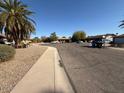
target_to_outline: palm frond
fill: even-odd
[[[30,18],[30,14],[31,15],[35,12],[33,12],[29,10],[28,11],[28,6],[22,3],[22,1],[16,0],[0,0],[0,24],[1,22],[0,27],[0,29],[4,29],[4,31],[7,37],[10,36],[16,43],[17,45],[17,43],[25,38],[29,37],[30,34],[35,32],[35,25],[36,25],[35,21]],[[5,28],[2,28],[3,27]]]
[[[124,28],[124,20],[122,20],[121,22],[120,20],[121,24],[120,23],[119,27]]]

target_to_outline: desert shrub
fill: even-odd
[[[8,61],[9,60],[14,57],[15,53],[15,49],[13,47],[6,45],[4,45],[0,44],[0,62]]]

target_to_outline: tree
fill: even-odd
[[[78,31],[73,33],[72,40],[73,42],[78,41],[85,39],[86,35],[87,34],[83,31]]]
[[[50,37],[46,37],[43,42],[51,42],[51,41]]]
[[[47,37],[45,36],[41,36],[41,41],[44,42]]]
[[[2,34],[4,30],[5,36],[6,34],[7,39],[11,39],[15,41],[15,45],[18,46],[19,43],[24,39],[26,39],[30,37],[31,33],[33,33],[35,31],[35,27],[34,26],[35,22],[31,19],[28,17],[34,13],[26,8],[28,8],[29,7],[21,2],[22,1],[16,0],[0,0],[0,26],[1,32]]]
[[[32,42],[36,43],[40,43],[41,41],[42,40],[38,37],[34,37],[32,40]]]
[[[52,41],[56,41],[58,38],[55,32],[53,32],[52,34],[51,32],[50,39]]]
[[[64,35],[62,38],[66,38]]]

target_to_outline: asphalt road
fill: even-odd
[[[74,44],[58,44],[53,46],[57,47],[62,58],[63,62],[70,77],[77,91],[77,93],[124,93],[124,51],[115,50],[109,49],[102,49],[83,47],[82,45]]]

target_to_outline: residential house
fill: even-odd
[[[124,34],[116,36],[115,36],[113,40],[115,46],[118,47],[124,47]]]
[[[61,43],[70,43],[71,42],[71,38],[63,37],[59,38],[58,37],[58,41]]]
[[[103,34],[103,35],[89,36],[85,39],[86,41],[90,42],[94,40],[97,41],[103,41],[104,42],[104,46],[111,46],[111,44],[109,43],[113,42],[113,38],[117,35],[113,34]]]
[[[111,43],[113,41],[113,37],[117,36],[114,34],[105,34],[101,35],[91,36],[89,36],[85,39],[90,41],[93,40],[104,40],[109,43],[110,41]]]

